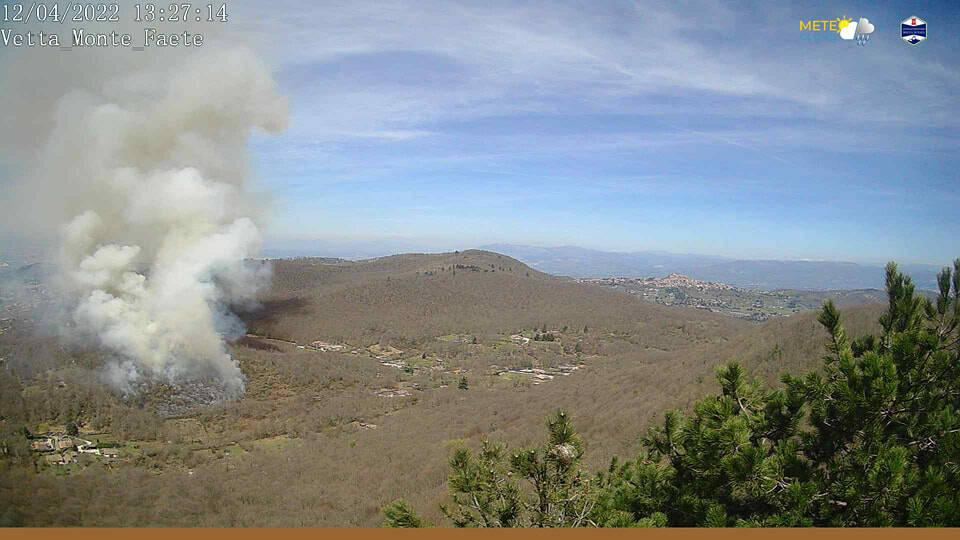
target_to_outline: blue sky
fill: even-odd
[[[460,249],[495,242],[580,246],[615,251],[662,250],[750,258],[827,259],[945,263],[960,254],[960,193],[957,169],[960,26],[954,2],[855,3],[687,2],[272,2],[270,6],[231,4],[233,28],[241,30],[272,63],[281,88],[291,98],[291,127],[281,136],[256,136],[253,145],[258,179],[274,196],[267,246],[298,246],[312,242],[377,242],[430,249]],[[867,17],[877,28],[865,47],[827,33],[801,32],[801,20],[843,17]],[[915,14],[929,21],[929,39],[914,47],[899,40],[899,20]]]

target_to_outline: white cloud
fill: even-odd
[[[455,164],[484,168],[505,159],[677,146],[734,146],[771,152],[773,161],[791,161],[787,151],[826,147],[854,152],[923,146],[901,131],[916,113],[932,128],[956,125],[956,102],[949,90],[960,78],[955,67],[938,57],[914,59],[894,76],[886,67],[899,62],[903,44],[871,41],[868,55],[835,42],[808,43],[782,29],[802,15],[790,6],[772,5],[746,11],[720,2],[689,6],[666,3],[584,4],[515,2],[350,2],[309,5],[281,0],[269,11],[257,3],[231,4],[232,24],[274,60],[283,89],[291,95],[293,115],[282,145],[263,147],[262,160],[292,176],[308,173],[318,182],[382,181],[419,168]],[[507,130],[512,119],[528,116],[560,118],[568,116],[585,130],[581,135],[519,131],[514,134],[485,129],[486,121]],[[597,134],[578,115],[634,116],[643,124]],[[872,127],[853,137],[836,136],[848,120],[865,118]],[[846,77],[824,76],[824,70],[843,64]],[[690,132],[669,128],[669,123],[696,129]],[[908,85],[908,80],[929,80],[930,84]],[[927,139],[935,152],[943,145]]]
[[[896,94],[906,78],[876,80],[877,67],[897,61],[878,43],[871,43],[871,56],[861,55],[852,69],[854,78],[869,82],[871,92],[864,94],[861,88],[814,75],[838,60],[835,46],[810,47],[779,29],[798,15],[783,7],[741,13],[721,3],[698,3],[694,9],[669,3],[575,5],[560,3],[352,2],[315,6],[280,1],[268,13],[258,4],[237,6],[233,22],[279,62],[282,74],[295,73],[297,78],[290,82],[295,112],[292,131],[334,140],[375,133],[418,133],[432,130],[432,124],[530,112],[562,112],[570,106],[586,112],[613,109],[620,113],[647,112],[646,97],[683,94],[743,98],[742,102],[719,109],[704,104],[688,106],[688,113],[746,117],[753,115],[834,119],[855,116],[878,107],[889,111],[891,96],[903,104],[916,96]],[[942,74],[914,65],[905,68],[945,84],[926,85],[927,101],[942,109],[950,95],[942,87],[957,74],[953,68]],[[417,55],[420,63],[395,72],[388,69],[397,55]],[[928,114],[934,122],[954,122],[955,114]],[[375,70],[378,61],[385,68],[379,77]]]
[[[852,22],[840,30],[840,37],[844,40],[851,40],[854,38],[858,24],[852,23]]]

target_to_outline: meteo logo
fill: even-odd
[[[824,31],[839,32],[838,24],[842,19],[839,18],[835,20],[815,20],[801,21],[801,31],[812,31],[817,32]]]
[[[801,21],[801,32],[810,32],[809,36],[817,36],[821,39],[829,38],[831,33],[837,33],[842,40],[851,40],[855,39],[858,45],[865,45],[874,30],[874,25],[870,23],[868,19],[863,17],[847,19],[845,15],[843,17],[832,20],[811,20]]]

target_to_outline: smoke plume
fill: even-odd
[[[128,51],[60,52],[5,51],[3,70],[11,76],[0,88],[13,110],[2,126],[0,170],[19,180],[12,183],[8,218],[22,228],[41,231],[54,225],[59,242],[60,285],[69,303],[64,328],[72,339],[90,340],[111,354],[110,381],[126,391],[147,380],[169,381],[214,380],[231,396],[242,393],[245,379],[225,348],[224,338],[243,330],[227,306],[251,300],[269,279],[269,266],[245,261],[259,252],[261,201],[249,193],[247,141],[253,130],[278,131],[286,125],[287,108],[266,66],[247,50],[211,46],[197,51],[142,53]]]

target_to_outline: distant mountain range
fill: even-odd
[[[884,271],[882,266],[845,262],[823,261],[741,260],[715,256],[670,253],[655,251],[631,252],[607,252],[571,246],[541,247],[507,244],[491,244],[480,248],[513,257],[543,272],[580,278],[591,277],[641,277],[664,276],[671,273],[681,273],[700,280],[726,283],[738,287],[757,290],[791,289],[818,290],[884,288]],[[936,274],[941,268],[933,265],[903,264],[900,269],[912,277],[919,289],[936,290]]]
[[[451,252],[457,248],[443,249],[432,248],[416,242],[403,239],[390,238],[377,240],[324,239],[302,240],[267,240],[261,252],[261,256],[269,258],[318,257],[340,258],[352,260],[359,260],[406,253],[426,253]]]
[[[672,273],[680,273],[700,280],[726,283],[741,288],[759,290],[794,289],[817,291],[845,289],[881,289],[885,286],[883,266],[848,262],[787,260],[744,260],[718,256],[670,253],[661,251],[609,252],[571,246],[541,247],[503,243],[486,245],[479,248],[513,257],[543,272],[578,278],[631,277],[662,277]],[[337,257],[354,260],[404,253],[450,251],[454,249],[440,249],[400,239],[358,241],[344,240],[283,241],[268,242],[261,256],[275,258],[303,256]],[[903,263],[901,270],[912,276],[919,289],[936,290],[936,273],[941,266]]]

